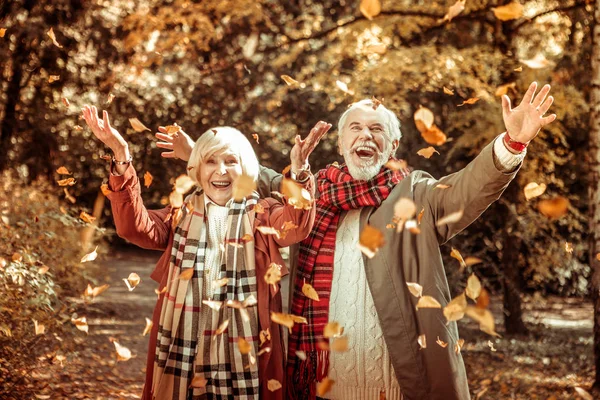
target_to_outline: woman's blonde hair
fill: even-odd
[[[201,186],[199,176],[199,174],[202,163],[213,155],[227,150],[232,152],[237,155],[242,169],[242,173],[251,177],[256,181],[258,177],[259,169],[259,163],[255,153],[248,139],[238,130],[232,127],[224,126],[212,128],[202,134],[195,144],[188,162],[188,166],[187,170],[190,177],[198,186]]]

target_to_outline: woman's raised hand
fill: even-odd
[[[130,157],[128,144],[118,131],[111,126],[107,111],[103,111],[103,118],[101,121],[98,117],[98,112],[96,107],[86,105],[82,108],[83,116],[88,126],[92,131],[94,135],[113,151],[116,160],[121,161],[127,161]]]
[[[174,158],[188,161],[190,157],[194,145],[194,141],[183,130],[179,130],[179,132],[172,134],[168,134],[165,127],[160,126],[158,129],[160,131],[154,134],[156,138],[162,141],[157,143],[157,147],[168,150],[161,153],[161,156],[165,158]]]

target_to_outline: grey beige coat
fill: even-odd
[[[440,309],[426,309],[416,310],[416,298],[410,294],[406,282],[417,282],[423,287],[423,294],[433,296],[444,306],[450,301],[451,297],[440,250],[440,246],[466,227],[482,214],[490,205],[500,197],[520,167],[511,172],[503,172],[493,153],[493,143],[485,147],[473,161],[460,171],[437,180],[424,171],[414,171],[397,185],[379,208],[365,207],[361,212],[360,231],[368,223],[383,232],[385,236],[385,244],[372,259],[364,258],[367,279],[393,366],[405,400],[470,400],[466,373],[462,356],[454,352],[454,345],[459,338],[456,322],[448,324]],[[425,209],[418,236],[408,232],[395,233],[395,229],[386,229],[386,225],[392,221],[394,204],[403,196],[415,202],[418,211]],[[267,196],[271,190],[279,190],[281,175],[268,169],[262,169],[259,186],[262,196]],[[436,221],[445,216],[464,208],[463,217],[458,223],[436,227]],[[450,344],[445,348],[434,344],[421,351],[418,342],[419,334],[425,334],[428,343],[434,343],[437,337]],[[296,245],[290,252],[291,274],[290,284],[293,285],[298,249]],[[448,189],[433,189],[439,184],[450,185]]]

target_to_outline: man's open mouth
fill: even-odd
[[[377,150],[372,147],[368,146],[358,146],[354,151],[357,156],[362,159],[371,159],[377,152]]]

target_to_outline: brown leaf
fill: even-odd
[[[421,131],[421,135],[425,141],[429,144],[437,146],[443,145],[447,140],[447,136],[434,124],[432,127],[425,131]]]
[[[65,188],[63,189],[64,193],[66,199],[73,204],[77,203],[76,202],[76,198],[69,193],[67,188]]]
[[[427,159],[428,159],[435,153],[440,154],[435,148],[430,146],[431,147],[420,149],[422,150],[417,151],[417,154],[426,158]]]
[[[358,247],[368,258],[373,258],[375,254],[381,246],[383,246],[385,242],[383,233],[377,229],[372,226],[367,224],[364,228],[360,235]]]
[[[495,92],[495,96],[500,97],[507,94],[509,90],[510,89],[514,89],[516,86],[516,82],[512,82],[512,83],[505,84],[498,87]]]
[[[384,99],[383,97],[381,100],[379,100],[374,96],[372,96],[373,110],[377,110],[378,107],[383,103]]]
[[[144,175],[144,185],[147,189],[152,184],[153,178],[152,174],[148,171],[146,171]]]
[[[282,388],[282,386],[280,382],[274,379],[270,379],[267,383],[267,387],[269,391],[273,392]]]
[[[196,374],[198,375],[195,375],[190,384],[190,387],[195,388],[204,388],[208,382],[206,378],[202,375]]]
[[[213,339],[216,339],[217,336],[220,335],[225,332],[229,324],[229,319],[227,319],[222,323],[221,323],[217,329],[214,334]]]
[[[52,40],[53,44],[59,48],[60,48],[64,47],[58,43],[54,32],[52,27],[46,34]]]
[[[266,342],[271,340],[271,336],[269,328],[268,328],[265,330],[260,331],[259,337],[260,339],[260,346],[261,346]]]
[[[133,129],[137,132],[152,131],[144,125],[139,119],[135,118],[129,118],[129,121]]]
[[[294,180],[290,179],[284,178],[281,185],[283,195],[287,198],[288,204],[292,206],[296,209],[301,209],[308,210],[312,208],[312,198],[310,193],[301,185]]]
[[[60,75],[50,75],[48,79],[48,83],[52,83],[57,81],[60,80]]]
[[[565,251],[570,254],[572,254],[574,249],[572,243],[568,242],[565,242]]]
[[[459,339],[457,343],[455,344],[454,349],[454,350],[457,355],[460,354],[462,348],[464,344],[464,339]]]
[[[443,348],[446,348],[448,345],[449,344],[445,342],[440,339],[438,335],[436,342],[437,344]]]
[[[483,288],[482,288],[478,297],[477,300],[475,307],[482,309],[486,309],[489,305],[490,300],[489,297],[489,293]]]
[[[113,339],[112,341],[115,347],[117,356],[117,361],[128,361],[132,356],[130,349],[124,346],[120,345],[117,341]]]
[[[450,89],[449,89],[444,86],[443,88],[443,92],[448,95],[454,95],[454,91]]]
[[[194,273],[194,268],[186,268],[186,269],[182,271],[179,275],[179,279],[182,280],[190,280],[192,277]]]
[[[466,268],[466,264],[462,256],[459,251],[455,248],[453,247],[450,254],[451,256],[452,257],[458,260],[460,264],[460,271],[461,273],[463,269]]]
[[[83,221],[87,223],[91,223],[95,221],[97,219],[84,211],[82,211],[79,216]]]
[[[98,256],[97,251],[98,246],[96,246],[96,248],[92,252],[85,255],[84,256],[81,260],[80,262],[82,263],[92,261],[94,261],[97,257]]]
[[[75,179],[71,177],[72,178],[61,179],[63,180],[57,180],[58,185],[61,186],[73,186],[75,183]]]
[[[533,198],[537,197],[541,195],[545,192],[547,187],[546,184],[542,183],[543,184],[538,184],[535,182],[529,182],[524,188],[524,193],[526,200],[527,201],[528,201]]]
[[[35,331],[35,335],[41,335],[45,333],[45,325],[41,324],[39,324],[37,320],[33,319],[34,327]]]
[[[233,188],[233,198],[235,201],[239,201],[252,194],[256,187],[256,183],[254,179],[248,175],[242,174],[234,181]]]
[[[473,300],[476,301],[480,294],[482,289],[480,280],[478,278],[473,272],[468,279],[467,284],[467,286],[465,290],[466,295]]]
[[[128,278],[124,278],[123,280],[128,288],[129,291],[133,291],[138,284],[140,283],[141,279],[137,273],[133,272],[129,274]]]
[[[393,171],[405,170],[408,169],[408,165],[405,160],[400,160],[390,159],[384,166],[389,169]]]
[[[420,284],[416,283],[412,283],[406,282],[407,285],[411,294],[418,298],[422,297],[423,288]]]
[[[241,337],[239,338],[238,339],[238,347],[240,351],[241,354],[244,355],[249,354],[252,349],[252,345],[246,340],[242,337]]]
[[[433,297],[429,296],[421,296],[416,306],[417,311],[420,308],[442,308],[441,304],[435,299]]]
[[[455,223],[461,220],[463,216],[464,210],[460,210],[447,215],[446,215],[438,220],[436,223],[436,226],[441,226],[447,224]]]
[[[329,377],[324,377],[322,381],[317,383],[317,389],[316,389],[318,397],[322,397],[331,390],[335,382],[335,381],[328,378]]]
[[[332,321],[334,322],[328,322],[325,326],[323,332],[323,336],[326,338],[331,338],[340,336],[343,334],[344,328],[338,322]]]
[[[418,338],[418,343],[420,347],[420,349],[425,349],[427,347],[426,344],[426,336],[425,334],[421,334]]]
[[[307,324],[307,319],[292,314],[280,313],[271,312],[271,320],[276,323],[288,327],[290,333],[293,327],[294,323],[302,323]]]
[[[419,106],[419,109],[414,113],[413,117],[416,126],[418,130],[422,133],[427,131],[431,129],[434,123],[434,116],[432,111],[425,107]]]
[[[108,105],[110,105],[113,101],[115,97],[115,95],[111,93],[109,93],[106,103]]]
[[[299,85],[299,82],[292,78],[291,76],[287,75],[281,75],[281,79],[283,79],[285,83],[289,86],[295,86]]]
[[[445,22],[445,21],[449,22],[455,17],[459,15],[464,9],[466,0],[457,0],[457,2],[453,5],[449,7],[448,11],[443,18],[441,22]]]
[[[568,211],[569,201],[566,197],[558,196],[549,200],[541,200],[538,204],[538,209],[541,213],[547,217],[552,219],[556,219],[561,217],[565,215]]]
[[[275,285],[281,280],[282,276],[281,270],[282,268],[281,266],[275,263],[271,263],[268,270],[267,271],[264,276],[265,282],[272,285]]]
[[[462,294],[452,299],[448,305],[444,308],[443,313],[447,320],[448,321],[457,321],[464,317],[465,311],[467,306],[467,302],[466,297],[464,292]]]
[[[62,100],[62,101],[66,108],[67,106],[67,109],[70,105],[70,103],[68,99],[63,97]]]
[[[456,106],[463,106],[468,104],[470,105],[475,104],[478,100],[479,102],[479,98],[469,98],[462,103]]]
[[[84,316],[85,317],[75,318],[71,318],[71,322],[75,325],[77,329],[86,333],[87,335],[89,332],[89,328],[86,317]]]
[[[255,140],[257,144],[260,144],[259,139],[259,138],[258,134],[254,133],[255,134],[252,134],[253,139]]]
[[[346,336],[341,336],[343,337],[338,337],[334,339],[333,340],[330,344],[330,350],[335,352],[342,353],[348,351],[348,337]]]
[[[499,335],[495,331],[495,324],[493,316],[489,310],[476,307],[468,306],[465,311],[466,315],[480,323],[480,330],[491,335],[499,337]]]
[[[313,286],[305,282],[303,285],[302,289],[302,293],[307,297],[313,300],[314,301],[318,301],[320,300],[318,294],[314,288],[313,287]]]
[[[498,19],[502,21],[506,21],[510,20],[517,19],[523,16],[523,9],[524,9],[523,5],[517,2],[513,2],[503,6],[492,8],[494,14]]]

